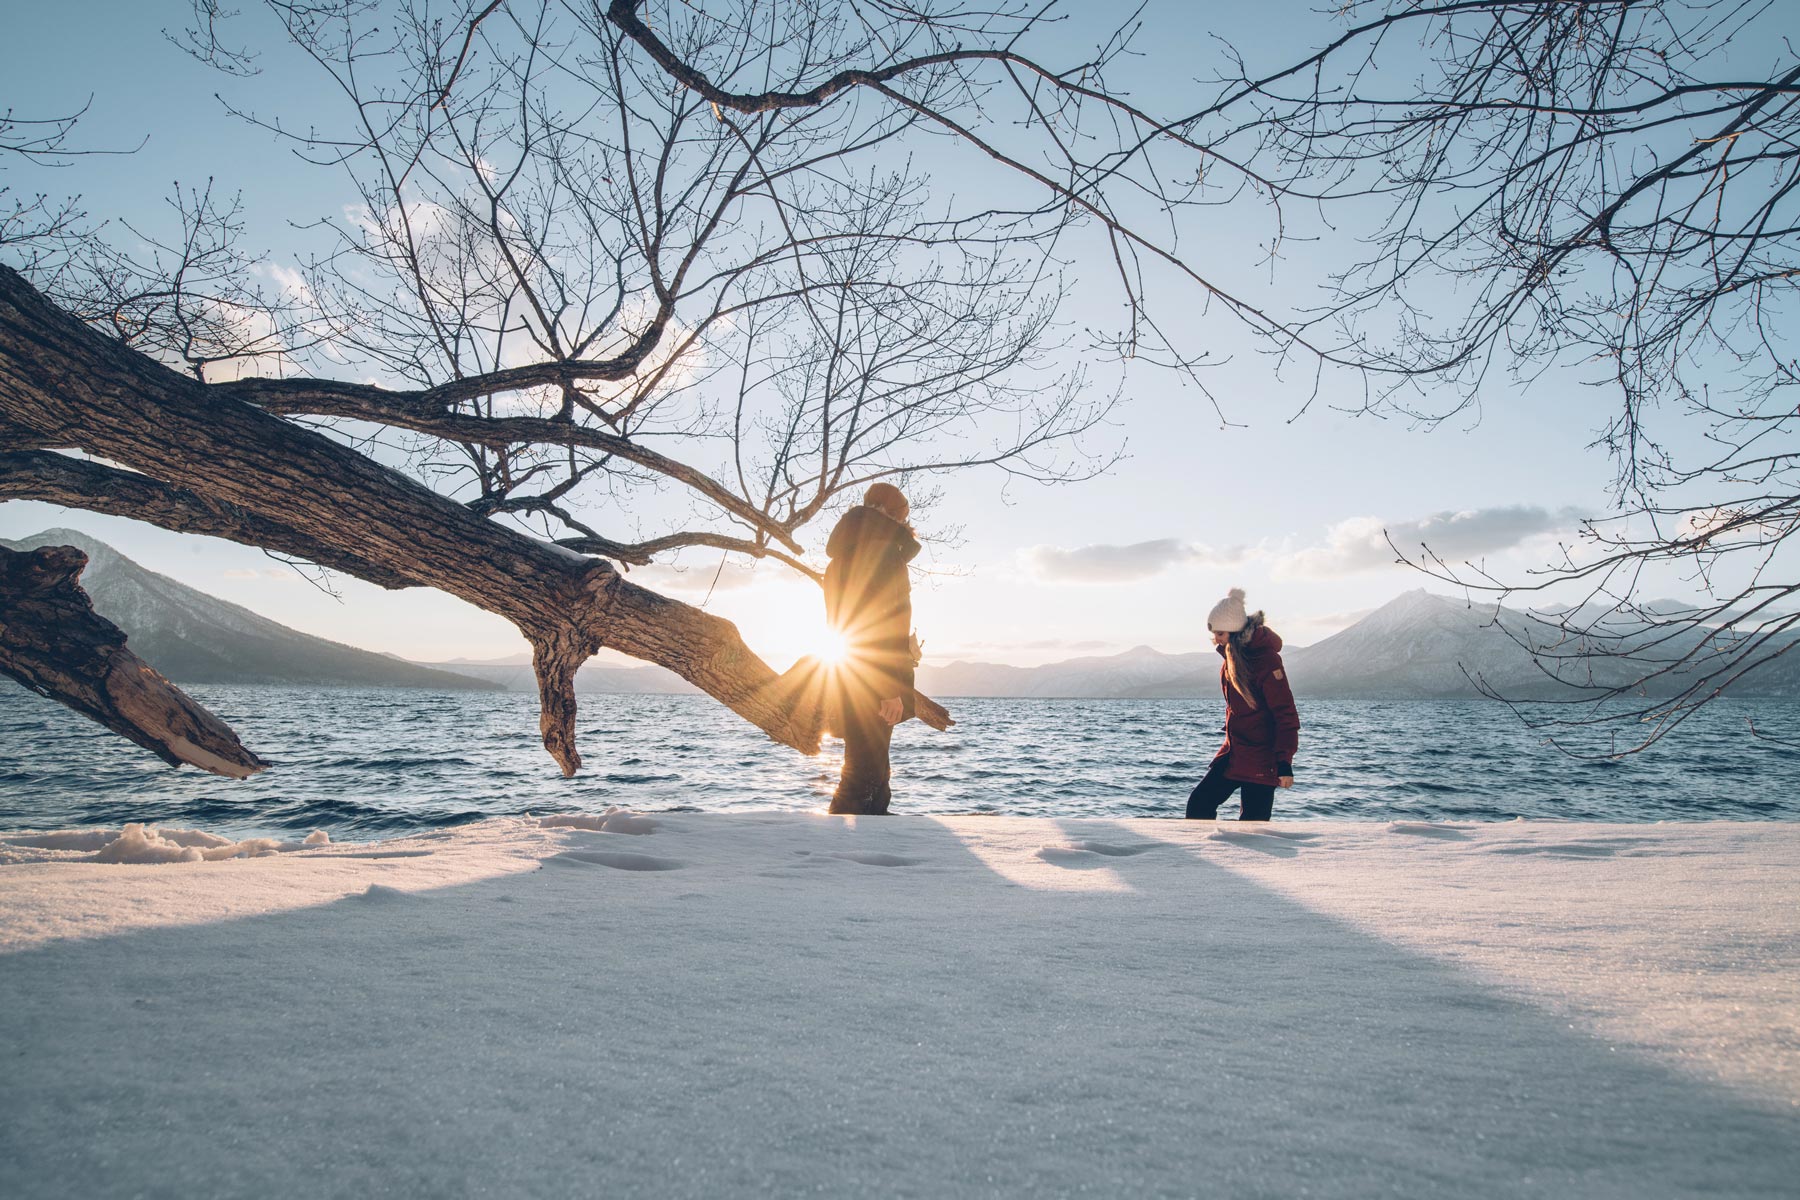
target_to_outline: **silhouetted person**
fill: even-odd
[[[1221,682],[1227,709],[1225,742],[1189,798],[1186,813],[1188,819],[1215,819],[1219,805],[1235,791],[1242,789],[1240,820],[1265,821],[1271,818],[1275,787],[1291,788],[1300,722],[1280,655],[1283,640],[1265,625],[1264,613],[1246,614],[1243,589],[1234,589],[1209,613],[1208,626],[1222,659]]]
[[[913,715],[914,658],[908,564],[922,548],[907,520],[911,506],[897,487],[880,482],[869,487],[863,504],[848,510],[835,527],[826,546],[829,560],[824,587],[828,622],[845,638],[847,657],[836,673],[834,725],[845,741],[842,773],[830,807],[830,813],[886,814],[891,799],[889,750],[893,726]]]

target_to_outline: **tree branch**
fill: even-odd
[[[139,520],[175,531],[211,536],[291,556],[348,574],[390,590],[418,586],[417,581],[391,568],[300,535],[283,524],[256,513],[154,480],[144,475],[47,451],[0,453],[0,500],[34,500]]]
[[[568,774],[580,767],[574,740],[573,668],[603,645],[670,668],[783,743],[810,754],[819,749],[820,721],[797,697],[795,680],[777,675],[747,648],[731,622],[627,582],[608,565],[503,527],[335,441],[234,400],[106,338],[49,304],[15,272],[0,266],[0,419],[56,444],[74,447],[286,525],[302,538],[339,547],[350,556],[447,592],[513,622],[533,645],[539,662],[545,746]]]
[[[125,633],[96,613],[77,580],[88,559],[79,549],[59,545],[21,553],[0,546],[0,670],[39,694],[58,700],[175,765],[189,764],[219,775],[242,779],[270,765],[242,745],[232,730],[127,649]]]
[[[214,386],[223,393],[254,403],[270,413],[348,418],[409,430],[463,444],[495,448],[526,444],[585,448],[616,456],[679,482],[753,528],[775,537],[797,554],[803,550],[788,529],[704,473],[627,438],[562,420],[527,417],[494,417],[449,411],[433,397],[443,390],[400,394],[369,385],[338,384],[331,381],[256,379]]]

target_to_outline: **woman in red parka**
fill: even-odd
[[[1207,624],[1222,659],[1221,682],[1227,709],[1224,744],[1188,800],[1187,819],[1215,820],[1220,803],[1241,788],[1240,820],[1270,820],[1276,787],[1291,788],[1300,722],[1280,655],[1282,639],[1266,626],[1263,613],[1246,614],[1244,590],[1234,588],[1210,612]]]

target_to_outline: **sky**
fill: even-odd
[[[1094,445],[1124,455],[1108,474],[1083,483],[1048,487],[975,471],[939,480],[943,497],[918,517],[927,547],[915,585],[915,620],[931,663],[961,658],[1026,665],[1147,645],[1175,654],[1206,645],[1205,613],[1234,585],[1295,645],[1318,641],[1409,589],[1453,590],[1395,562],[1386,539],[1481,563],[1490,573],[1516,579],[1553,557],[1584,516],[1605,512],[1612,463],[1588,444],[1612,413],[1612,397],[1571,372],[1551,372],[1523,390],[1496,377],[1471,411],[1430,429],[1314,403],[1222,323],[1216,337],[1232,362],[1211,378],[1228,422],[1200,392],[1169,375],[1135,370],[1112,422]],[[14,7],[0,54],[0,106],[30,117],[89,108],[78,129],[81,144],[133,153],[81,157],[60,168],[10,168],[0,185],[81,197],[94,216],[152,221],[172,181],[242,190],[253,242],[279,267],[297,252],[291,222],[341,210],[349,198],[341,178],[307,167],[267,136],[226,113],[220,97],[263,112],[294,110],[318,81],[298,64],[269,54],[252,80],[224,78],[189,60],[160,35],[192,20],[185,3],[70,3]],[[500,658],[522,652],[523,642],[507,623],[445,595],[417,589],[393,593],[337,576],[328,595],[296,570],[253,549],[36,503],[0,503],[0,537],[18,537],[59,525],[90,532],[152,569],[312,634],[421,661]],[[693,554],[639,571],[632,577],[736,621],[749,642],[779,668],[808,649],[823,623],[815,587],[774,565],[721,567],[717,552]],[[1152,4],[1146,88],[1178,97],[1184,68],[1216,52],[1210,34],[1223,31],[1248,49],[1293,57],[1295,29],[1324,29],[1302,6],[1269,4],[1218,15],[1235,26],[1194,29],[1186,4]],[[1222,261],[1260,218],[1222,213],[1216,236]],[[1270,280],[1272,298],[1294,303],[1296,282]],[[809,526],[807,548],[820,558],[827,525]]]

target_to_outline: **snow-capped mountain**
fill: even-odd
[[[1401,595],[1352,626],[1313,645],[1286,654],[1297,689],[1312,695],[1377,696],[1388,698],[1464,697],[1478,694],[1472,676],[1508,696],[1535,696],[1567,691],[1547,675],[1527,648],[1568,651],[1574,649],[1554,626],[1510,610],[1478,606],[1418,589]],[[1580,668],[1581,678],[1608,683],[1627,684],[1635,675],[1630,666],[1603,659],[1585,659]],[[1575,672],[1563,666],[1564,677],[1574,677]]]
[[[1170,655],[1146,646],[1140,646],[1112,656],[1087,656],[1029,668],[959,661],[943,666],[923,666],[917,673],[918,688],[929,695],[1040,697],[1109,697],[1135,694],[1136,690],[1199,672],[1218,660],[1209,651]]]
[[[1516,610],[1472,604],[1419,589],[1401,595],[1344,630],[1310,646],[1285,648],[1284,659],[1296,694],[1303,696],[1396,699],[1466,698],[1480,695],[1475,679],[1510,700],[1574,696],[1567,684],[1603,687],[1628,686],[1646,674],[1646,663],[1586,652],[1589,648],[1553,623]],[[1733,695],[1800,695],[1800,649],[1755,669],[1731,689]],[[1133,696],[1216,696],[1219,688],[1217,658],[1198,673],[1138,689]],[[1671,636],[1654,656],[1671,658],[1701,640],[1700,632],[1686,631]],[[1652,685],[1653,691],[1664,695],[1681,687],[1680,676]],[[1609,629],[1619,635],[1642,632],[1614,621]]]
[[[576,693],[601,694],[699,694],[699,690],[671,671],[655,665],[630,667],[589,662],[578,670],[575,681]],[[484,661],[454,660],[438,663],[422,664],[437,670],[475,677],[509,691],[535,692],[537,683],[529,655],[509,659]]]
[[[1553,623],[1510,609],[1479,606],[1419,589],[1403,594],[1342,631],[1311,646],[1287,646],[1283,654],[1297,693],[1304,696],[1385,699],[1467,698],[1480,695],[1471,675],[1509,698],[1530,699],[1569,694],[1545,673],[1526,646],[1546,652],[1543,661],[1567,679],[1606,685],[1627,685],[1643,674],[1641,665],[1579,654],[1581,647]],[[916,681],[921,692],[938,697],[1133,698],[1217,697],[1219,660],[1212,650],[1171,654],[1140,646],[1115,655],[1082,657],[1031,667],[963,661],[920,667]],[[672,673],[654,666],[634,667],[587,665],[576,677],[579,692],[691,694],[697,690]],[[1800,651],[1758,668],[1731,689],[1737,695],[1800,695]],[[536,687],[527,659],[514,662],[432,664],[441,669],[477,675],[518,691]],[[1671,600],[1655,609],[1677,615],[1689,611]],[[1622,619],[1613,619],[1608,627],[1620,632]]]
[[[73,530],[53,529],[11,545],[18,550],[53,544],[76,545],[91,559],[81,580],[98,610],[127,632],[132,650],[177,681],[535,691],[536,683],[528,658],[419,664],[306,635],[141,567],[103,543]],[[1642,674],[1642,667],[1602,656],[1586,657],[1554,624],[1515,610],[1478,606],[1418,589],[1401,595],[1349,627],[1313,645],[1283,649],[1295,693],[1304,696],[1383,699],[1461,698],[1479,695],[1471,675],[1511,699],[1569,694],[1547,676],[1526,645],[1568,656],[1555,668],[1567,679],[1625,685]],[[940,697],[1137,698],[1176,697],[1218,698],[1218,656],[1211,650],[1169,655],[1142,645],[1116,655],[1083,657],[1032,667],[961,661],[919,668],[919,690]],[[588,664],[577,674],[577,690],[585,693],[688,694],[697,690],[665,668]],[[1800,696],[1800,648],[1755,670],[1730,688],[1734,695]],[[1676,651],[1700,640],[1700,633],[1670,641]],[[1656,610],[1685,611],[1671,601]]]

